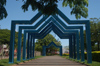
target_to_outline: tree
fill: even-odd
[[[100,39],[99,41],[100,37],[100,25],[99,27],[100,23],[100,19],[96,18],[91,18],[91,41],[98,44],[98,51],[100,50],[99,47],[100,49],[99,43],[100,45]]]
[[[46,46],[53,41],[54,42],[56,43],[54,44],[58,44],[56,45],[61,46],[61,42],[56,40],[51,34],[48,34],[47,36],[42,39],[37,39],[35,45],[35,50],[43,52],[42,51],[42,46],[46,45],[44,46]],[[53,46],[49,48],[51,50],[55,50],[55,49],[59,50]],[[48,50],[48,49],[47,49],[47,50]]]
[[[100,19],[97,18],[90,18],[91,44],[92,45],[92,50],[95,50],[94,48],[96,47],[97,48],[98,47],[98,52],[100,50]],[[85,39],[85,45],[86,45],[86,36],[84,36],[84,39]],[[84,31],[84,35],[86,35],[85,31]],[[96,44],[98,44],[96,45]],[[98,46],[96,47],[96,46]]]
[[[31,6],[33,11],[37,10],[38,8],[38,11],[42,12],[45,16],[46,15],[57,14],[57,5],[58,7],[57,3],[62,1],[58,0],[21,0],[25,3],[22,5],[22,9],[25,11],[23,12],[28,11],[28,7]],[[88,14],[88,7],[87,9],[88,5],[88,0],[80,0],[82,1],[78,0],[63,0],[63,4],[62,2],[63,7],[65,7],[69,6],[72,10],[70,13],[72,14],[70,15],[75,14],[76,19],[81,18],[81,16],[85,18],[87,18]],[[0,0],[0,6],[1,4],[0,9],[0,15],[1,19],[2,19],[7,16],[7,13],[5,8],[4,7],[5,3],[6,5],[6,0]]]
[[[0,20],[7,17],[7,15],[8,15],[6,10],[4,6],[6,5],[6,0],[0,0]]]
[[[3,44],[8,44],[9,47],[10,45],[10,30],[6,29],[0,29],[0,42],[1,46]],[[15,32],[15,48],[17,48],[18,42],[18,32]],[[22,40],[23,38],[23,33],[22,35]],[[23,44],[23,41],[22,42]]]

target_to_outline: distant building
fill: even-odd
[[[69,53],[69,48],[70,47],[66,46],[64,47],[63,48],[63,55],[65,53]]]

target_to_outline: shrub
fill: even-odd
[[[64,53],[63,56],[69,56],[69,53]]]
[[[92,61],[95,61],[100,62],[100,51],[93,51],[92,54]],[[87,59],[87,53],[85,53],[85,59]]]

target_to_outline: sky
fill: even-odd
[[[23,11],[21,8],[21,7],[23,4],[22,0],[17,1],[15,0],[7,0],[7,3],[5,7],[8,13],[8,14],[7,18],[6,18],[2,20],[0,20],[0,28],[3,29],[9,29],[10,31],[11,27],[11,21],[14,20],[29,20],[37,14],[38,13],[37,9],[36,11],[32,11],[31,7],[29,7],[28,11],[24,12]],[[100,0],[89,0],[88,13],[88,17],[86,18],[82,18],[77,20],[89,20],[91,18],[95,18],[93,17],[100,18]],[[61,0],[58,4],[58,8],[71,20],[76,20],[75,16],[70,14],[71,9],[67,6],[68,7],[62,7],[62,2]],[[67,39],[60,39],[57,35],[52,32],[50,33],[55,36],[55,38],[60,40],[63,47],[64,46],[68,46],[69,42],[69,40]],[[18,31],[18,27],[19,25],[16,26],[16,31]],[[31,24],[34,25],[36,24]]]

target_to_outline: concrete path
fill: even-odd
[[[18,66],[85,66],[87,65],[83,65],[79,63],[72,61],[69,60],[61,57],[59,56],[47,56],[34,60],[21,64],[17,65]]]

